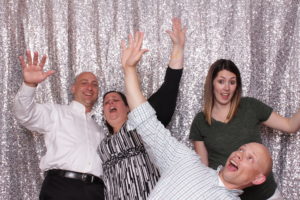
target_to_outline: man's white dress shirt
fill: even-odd
[[[40,168],[44,171],[51,169],[60,169],[92,174],[98,177],[103,174],[102,169],[102,163],[97,152],[97,148],[104,136],[104,133],[92,118],[89,113],[85,113],[85,107],[78,102],[72,101],[70,105],[48,104],[39,104],[34,102],[34,96],[36,88],[27,86],[23,83],[15,98],[14,107],[15,115],[18,120],[23,126],[32,131],[36,131],[44,135],[45,144],[47,149],[46,153],[42,158],[40,162]]]

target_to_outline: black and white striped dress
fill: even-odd
[[[159,173],[155,166],[151,162],[140,137],[135,130],[131,131],[127,131],[126,124],[125,124],[118,133],[106,137],[100,144],[99,149],[100,156],[103,162],[103,179],[106,186],[106,200],[141,200],[146,199],[156,183],[159,177]]]

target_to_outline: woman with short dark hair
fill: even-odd
[[[106,186],[106,199],[112,199],[129,200],[134,199],[145,200],[148,196],[155,185],[159,178],[159,173],[156,167],[153,165],[140,136],[136,130],[129,131],[126,122],[129,109],[125,95],[117,91],[110,91],[103,96],[103,110],[106,123],[110,133],[101,143],[99,147],[100,156],[103,162],[104,181]],[[183,62],[183,52],[185,40],[185,34],[186,30],[181,28],[181,23],[179,19],[173,18],[173,31],[167,31],[173,42],[173,47],[168,69],[167,69],[164,82],[157,92],[152,95],[148,100],[157,113],[158,119],[166,126],[170,121],[175,109],[176,101],[180,79],[182,74]],[[128,38],[132,42],[132,35]],[[123,59],[127,55],[122,55]]]

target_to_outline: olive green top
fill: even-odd
[[[228,156],[242,145],[247,143],[254,142],[262,143],[260,132],[260,124],[268,119],[272,112],[272,108],[258,100],[249,97],[245,97],[241,99],[236,115],[227,123],[225,123],[212,119],[212,123],[210,126],[206,121],[203,112],[198,113],[194,119],[191,128],[190,135],[190,139],[194,141],[204,141],[208,154],[209,167],[216,169],[220,165],[225,165]],[[267,183],[267,191],[264,190],[261,195],[259,191],[251,192],[251,198],[241,198],[244,199],[250,199],[252,198],[256,200],[265,198],[260,198],[259,196],[271,196],[275,192],[276,184],[272,176],[270,177]],[[244,196],[248,196],[247,192],[245,192]],[[255,199],[252,195],[256,195]]]

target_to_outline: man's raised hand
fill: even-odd
[[[31,52],[28,50],[27,49],[26,54],[27,59],[26,62],[23,56],[20,56],[19,59],[21,64],[24,81],[25,84],[32,87],[36,87],[38,83],[42,82],[43,81],[49,76],[55,73],[55,71],[54,70],[50,70],[46,72],[43,71],[43,68],[46,62],[47,57],[45,54],[42,58],[40,62],[38,62],[38,52],[34,52],[34,56],[32,60]]]
[[[122,39],[121,45],[122,57],[121,59],[122,65],[124,69],[129,68],[136,67],[137,64],[141,58],[144,53],[148,51],[147,49],[141,49],[142,47],[142,45],[144,34],[143,32],[135,32],[134,39],[130,33],[129,38],[128,46],[126,48],[126,42],[123,40]]]

